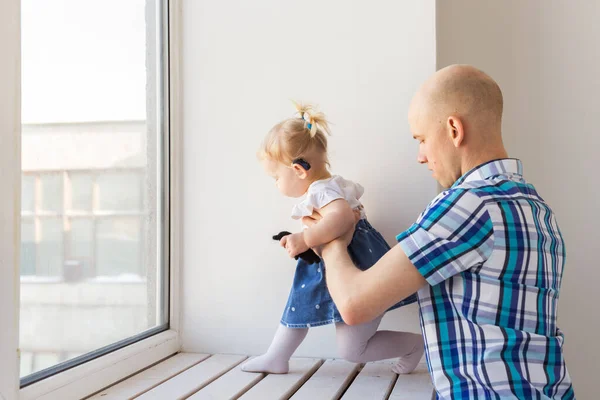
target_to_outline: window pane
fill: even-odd
[[[68,176],[71,184],[71,210],[76,211],[91,211],[92,207],[92,188],[93,182],[91,174],[73,173]]]
[[[35,176],[23,175],[22,179],[21,208],[22,212],[33,212],[34,210]]]
[[[36,271],[36,253],[35,230],[35,223],[33,220],[23,219],[21,225],[21,275],[35,275]]]
[[[33,372],[33,355],[31,352],[21,351],[20,354],[20,370],[21,376],[27,375]]]
[[[63,204],[63,178],[61,174],[53,174],[49,175],[40,175],[41,183],[41,209],[44,211],[54,212],[58,213],[62,212]]]
[[[97,181],[99,200],[98,209],[104,211],[131,211],[136,212],[141,211],[141,182],[138,174],[126,173],[106,173],[98,176]]]
[[[138,276],[141,274],[140,261],[141,256],[140,237],[140,224],[138,219],[132,218],[120,218],[118,219],[105,219],[98,221],[96,242],[97,244],[97,253],[96,262],[97,274],[101,276],[120,276],[133,274]]]
[[[38,249],[39,259],[39,268],[37,271],[37,275],[56,277],[61,277],[63,268],[63,224],[62,219],[51,218],[40,219],[40,236]]]
[[[167,238],[163,237],[163,198],[167,198],[163,161],[168,135],[162,128],[169,125],[162,117],[169,114],[164,103],[164,68],[163,17],[161,13],[167,0],[114,0],[92,1],[70,0],[21,0],[22,30],[22,138],[23,204],[21,258],[20,348],[32,354],[22,365],[22,375],[36,372],[63,362],[124,340],[156,327],[166,328],[168,303],[163,261]]]
[[[76,218],[70,221],[70,231],[68,236],[69,240],[68,253],[65,267],[69,274],[69,280],[75,280],[82,279],[83,277],[92,275],[92,267],[94,243],[93,233],[94,223],[92,219]]]
[[[43,369],[48,368],[54,365],[60,361],[60,353],[55,353],[41,352],[39,353],[35,353],[34,358],[34,370],[38,371]]]

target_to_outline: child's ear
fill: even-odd
[[[292,163],[292,168],[296,174],[297,177],[301,179],[306,179],[308,175],[308,173],[304,167],[299,164],[295,163],[293,165]]]

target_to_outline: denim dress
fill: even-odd
[[[280,323],[289,328],[309,328],[343,321],[341,316],[329,293],[325,278],[325,266],[322,260],[318,263],[311,264],[299,259],[295,272],[293,283],[286,306]],[[372,227],[366,219],[361,219],[356,226],[353,238],[348,248],[352,260],[359,269],[366,270],[376,263],[390,248],[378,231]],[[417,299],[416,294],[412,295],[391,307],[388,311],[409,304],[414,303]]]

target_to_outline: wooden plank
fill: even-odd
[[[387,399],[391,391],[393,385],[398,375],[390,370],[396,361],[380,361],[366,364],[342,398],[344,400],[361,400],[368,399],[370,400]]]
[[[421,365],[410,374],[406,375],[399,375],[397,382],[389,398],[391,400],[430,400],[432,397],[433,387],[429,373],[425,365]]]
[[[89,399],[96,400],[100,399],[105,400],[116,400],[129,399],[138,396],[164,382],[183,371],[204,360],[210,356],[206,354],[184,353],[180,353],[121,382],[102,391]]]
[[[293,396],[291,400],[338,400],[342,394],[357,374],[360,364],[351,363],[343,360],[327,360],[317,371]]]
[[[181,373],[137,398],[145,400],[154,399],[161,400],[168,399],[170,400],[187,398],[210,383],[217,379],[247,358],[246,356],[234,355],[227,355],[217,354]]]
[[[189,398],[188,400],[212,400],[237,399],[264,378],[266,374],[260,373],[250,373],[241,370],[241,365],[240,365],[227,373],[198,392]]]
[[[294,358],[290,360],[290,370],[288,374],[270,374],[244,394],[240,399],[247,400],[283,399],[287,399],[301,386],[306,382],[309,378],[322,364],[322,360],[318,359],[302,358]]]

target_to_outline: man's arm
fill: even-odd
[[[392,306],[412,294],[425,285],[426,281],[407,257],[403,249],[398,244],[386,254],[374,265],[366,271],[362,271],[355,267],[347,251],[346,240],[337,240],[325,246],[322,252],[322,256],[325,261],[327,284],[331,295],[340,312],[344,322],[350,325],[355,325],[370,321],[383,313]]]

